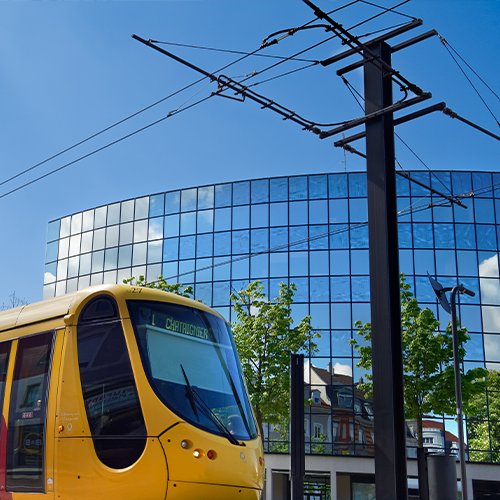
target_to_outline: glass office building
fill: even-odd
[[[295,283],[297,288],[292,316],[298,320],[310,314],[314,328],[321,332],[318,352],[307,360],[306,385],[313,403],[306,412],[307,451],[311,453],[365,456],[373,454],[372,405],[355,386],[363,375],[349,341],[357,332],[352,326],[355,320],[370,321],[370,305],[366,173],[336,173],[250,180],[176,190],[114,203],[67,216],[49,223],[45,271],[44,298],[71,292],[90,285],[121,282],[125,277],[145,275],[150,282],[162,274],[169,282],[193,285],[194,297],[210,305],[231,321],[230,292],[244,288],[250,281],[261,280],[271,300],[277,295],[280,281]],[[475,292],[475,297],[459,296],[458,313],[471,338],[467,345],[465,368],[480,366],[500,370],[500,290],[498,257],[500,232],[500,174],[484,172],[412,171],[409,175],[419,183],[397,176],[398,188],[400,267],[422,307],[430,307],[445,327],[450,316],[438,308],[426,273],[433,275],[446,287],[461,283]],[[484,442],[481,460],[500,461],[488,435]],[[451,204],[422,185],[448,195],[461,195],[466,208]],[[279,451],[271,431],[265,447]],[[439,419],[446,429],[454,427],[452,417]],[[485,414],[485,428],[489,433],[495,425]],[[489,401],[500,396],[490,392]],[[407,442],[410,447],[414,441],[410,435]]]

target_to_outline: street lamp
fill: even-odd
[[[456,305],[456,292],[464,293],[472,297],[476,295],[474,292],[465,288],[464,286],[460,284],[453,287],[445,288],[428,274],[429,280],[436,294],[438,301],[445,311],[451,314],[453,346],[454,371],[455,379],[456,411],[458,419],[459,449],[461,472],[462,496],[463,500],[468,500],[465,454],[463,424],[461,383],[460,370],[459,345],[457,328]],[[445,293],[451,290],[450,299],[451,304],[448,302]]]

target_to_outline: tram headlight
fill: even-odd
[[[198,459],[201,458],[202,458],[206,455],[205,454],[201,449],[195,449],[193,452],[193,456]]]

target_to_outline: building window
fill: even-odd
[[[321,438],[323,427],[321,424],[315,423],[314,426],[314,438]]]

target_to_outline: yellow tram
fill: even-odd
[[[157,290],[121,285],[102,285],[0,313],[0,411],[2,418],[0,441],[0,499],[32,499],[34,493],[56,500],[99,499],[142,500],[239,499],[257,500],[261,494],[264,477],[264,454],[242,376],[241,369],[229,326],[219,314],[201,303]]]

